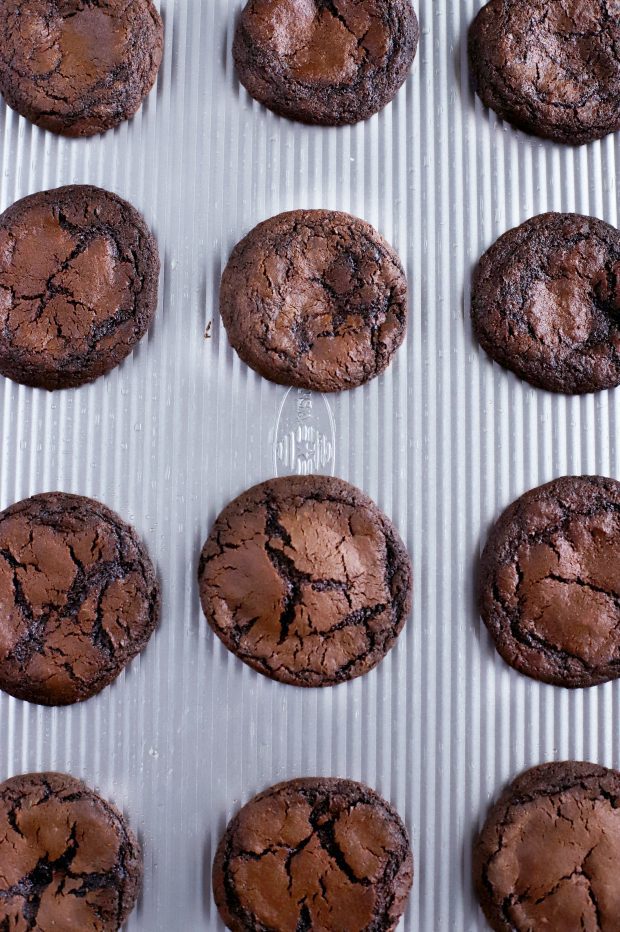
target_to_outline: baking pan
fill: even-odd
[[[157,563],[163,587],[162,622],[147,649],[109,689],[83,705],[60,709],[38,708],[0,694],[0,778],[31,769],[63,769],[85,779],[122,807],[143,840],[146,867],[143,895],[126,928],[132,932],[221,930],[208,881],[215,845],[230,815],[254,793],[279,780],[300,775],[338,775],[367,781],[398,808],[411,831],[417,860],[414,888],[402,928],[411,932],[472,932],[486,928],[470,884],[470,841],[491,799],[518,770],[542,761],[574,757],[619,767],[620,682],[574,693],[538,684],[509,669],[496,655],[475,610],[473,579],[479,549],[497,513],[524,490],[562,474],[598,472],[620,479],[616,442],[620,411],[620,390],[582,397],[557,397],[535,390],[490,362],[472,342],[468,308],[471,271],[479,255],[505,230],[544,210],[577,210],[616,224],[620,135],[575,150],[525,136],[486,111],[469,89],[465,52],[466,30],[480,0],[417,0],[422,40],[411,76],[393,104],[364,124],[340,129],[311,128],[280,119],[252,101],[234,78],[230,48],[240,0],[161,0],[166,29],[165,56],[157,87],[136,119],[97,139],[72,141],[47,134],[0,105],[0,209],[29,193],[67,183],[92,183],[114,190],[141,210],[157,235],[162,255],[160,311],[149,336],[118,369],[89,387],[49,394],[0,379],[0,507],[41,490],[60,489],[97,497],[137,526]],[[262,479],[299,470],[333,473],[364,488],[395,521],[414,559],[414,610],[395,648],[370,675],[330,690],[297,690],[262,678],[232,656],[212,634],[201,615],[195,579],[199,550],[217,513],[237,492]],[[331,397],[272,386],[241,363],[229,347],[218,316],[218,281],[232,246],[256,223],[282,210],[304,207],[345,209],[373,223],[401,254],[410,281],[410,324],[407,341],[386,373],[365,387]]]

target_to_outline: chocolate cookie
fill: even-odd
[[[300,210],[278,215],[258,225],[235,247],[221,280],[220,309],[230,342],[242,360],[266,378],[278,383],[327,392],[357,387],[383,372],[404,339],[407,321],[407,281],[399,258],[378,232],[365,222],[344,213],[324,210]]]
[[[475,89],[485,104],[511,123],[531,133],[563,143],[578,145],[600,138],[620,128],[620,18],[617,0],[581,0],[571,3],[545,0],[491,0],[477,15],[469,31],[469,59]]]
[[[482,557],[479,584],[480,611],[500,654],[514,669],[545,682],[566,687],[583,687],[596,685],[620,677],[620,483],[611,479],[587,476],[562,478],[528,492],[507,509],[492,530]]]
[[[141,887],[143,866],[140,846],[120,812],[79,780],[61,773],[34,773],[12,778],[0,785],[0,929],[7,931],[56,930],[60,932],[118,932],[133,908]]]
[[[32,122],[46,129],[68,136],[89,136],[106,131],[134,115],[153,86],[161,63],[163,47],[163,22],[151,0],[27,0],[3,0],[0,4],[0,90],[9,106]]]
[[[418,22],[410,0],[279,0],[249,0],[238,21],[233,44],[233,55],[239,78],[252,97],[278,114],[307,123],[331,126],[356,123],[365,120],[382,109],[394,98],[406,79],[416,52],[419,33]]]
[[[474,848],[473,870],[476,888],[484,912],[494,932],[568,932],[573,929],[588,932],[617,932],[620,927],[620,887],[618,883],[618,864],[620,860],[620,773],[594,764],[569,761],[546,764],[524,772],[510,785],[490,812]]]
[[[85,700],[106,687],[145,646],[159,619],[159,587],[147,551],[132,529],[104,505],[90,499],[62,493],[48,493],[24,500],[0,513],[0,688],[18,698],[46,705],[63,705]]]
[[[483,349],[495,360],[535,386],[555,392],[578,394],[610,388],[620,384],[620,231],[599,220],[574,214],[549,213],[537,216],[503,235],[481,259],[473,280],[472,295],[472,316],[474,331]]]
[[[413,860],[407,832],[396,811],[370,788],[350,780],[316,778],[293,780],[268,789],[249,802],[229,824],[219,846],[213,866],[213,887],[216,904],[227,927],[234,932],[253,932],[266,929],[290,932],[314,929],[335,932],[394,931],[405,908],[412,882]]]
[[[308,687],[329,686],[357,677],[373,668],[392,647],[409,613],[411,600],[411,563],[394,526],[362,492],[342,480],[320,476],[292,476],[264,482],[241,495],[221,512],[203,548],[199,565],[200,598],[208,622],[229,650],[260,673],[289,684]]]
[[[115,367],[129,354],[148,329],[157,308],[159,261],[157,245],[140,214],[127,202],[113,194],[92,186],[70,186],[29,196],[12,205],[0,217],[0,373],[20,383],[50,390],[77,386],[92,381]]]

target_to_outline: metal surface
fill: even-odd
[[[486,112],[469,90],[464,50],[466,27],[481,3],[473,0],[417,0],[422,32],[414,72],[392,106],[363,125],[333,130],[299,126],[276,117],[252,101],[234,79],[229,46],[240,0],[161,0],[166,26],[165,58],[156,90],[134,121],[89,142],[63,140],[39,130],[0,105],[0,208],[29,193],[64,183],[94,183],[120,193],[143,211],[159,240],[163,265],[159,314],[149,336],[120,368],[88,388],[51,394],[0,381],[0,506],[42,490],[60,489],[95,496],[137,526],[159,567],[164,596],[161,626],[144,653],[112,687],[84,705],[59,710],[38,708],[0,694],[0,778],[29,769],[55,768],[81,776],[125,809],[145,845],[146,870],[143,896],[127,927],[132,932],[220,930],[208,880],[215,844],[229,816],[254,793],[277,780],[300,775],[342,775],[365,780],[395,804],[411,829],[416,859],[415,886],[403,926],[406,930],[470,932],[484,928],[469,881],[471,836],[488,803],[518,769],[554,758],[577,757],[619,766],[620,683],[572,693],[534,683],[512,671],[496,656],[474,608],[473,575],[478,549],[495,515],[523,490],[565,473],[598,472],[620,478],[615,438],[619,427],[620,390],[579,398],[555,397],[533,389],[488,361],[472,342],[468,311],[470,270],[480,253],[504,230],[543,210],[577,210],[616,223],[620,135],[576,150],[525,137]],[[360,486],[395,520],[413,556],[416,582],[413,616],[389,657],[370,675],[334,689],[304,692],[269,681],[236,660],[210,632],[201,615],[195,582],[197,555],[213,519],[230,498],[255,482],[311,462]],[[324,207],[350,211],[374,224],[400,252],[410,280],[410,325],[407,342],[386,374],[362,389],[313,401],[311,423],[298,415],[305,401],[262,379],[240,363],[227,344],[217,313],[218,279],[231,248],[254,224],[284,209]]]

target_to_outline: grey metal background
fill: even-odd
[[[266,784],[298,775],[331,774],[366,780],[396,805],[410,827],[416,854],[416,883],[403,927],[407,930],[472,932],[484,928],[469,882],[471,836],[489,801],[517,770],[551,758],[577,757],[619,766],[619,683],[571,693],[529,681],[508,669],[495,655],[475,611],[472,580],[478,549],[494,516],[523,490],[564,473],[598,472],[620,478],[616,446],[620,390],[577,399],[556,397],[534,390],[489,362],[472,343],[468,312],[470,271],[479,254],[504,230],[545,209],[588,212],[616,224],[620,136],[575,150],[544,143],[502,125],[475,101],[466,81],[465,33],[479,0],[417,0],[422,40],[411,77],[391,107],[361,126],[333,130],[303,127],[278,118],[251,101],[234,78],[229,47],[240,0],[160,0],[166,24],[165,58],[156,90],[133,122],[92,141],[67,141],[42,132],[0,105],[0,209],[28,193],[65,183],[95,183],[117,192],[140,208],[158,236],[163,262],[159,315],[149,336],[119,369],[90,387],[47,395],[0,379],[0,507],[41,490],[61,489],[95,496],[137,525],[159,567],[164,596],[161,626],[143,655],[103,694],[80,707],[40,709],[0,694],[0,778],[30,769],[57,768],[81,776],[125,809],[145,845],[146,872],[143,896],[127,927],[132,932],[220,930],[208,880],[214,847],[231,813]],[[322,437],[320,467],[357,483],[394,518],[413,556],[416,582],[414,612],[397,646],[377,670],[350,684],[322,691],[300,691],[268,681],[237,661],[211,634],[201,616],[195,583],[196,557],[212,521],[228,500],[248,486],[297,465],[282,454],[285,418],[276,423],[287,390],[269,384],[240,363],[228,346],[217,315],[218,282],[228,252],[255,223],[279,211],[301,206],[349,210],[376,225],[399,251],[407,268],[411,294],[409,339],[386,374],[365,388],[314,402],[315,427]]]

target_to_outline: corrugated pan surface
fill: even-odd
[[[156,89],[136,119],[99,139],[69,142],[44,133],[0,106],[0,208],[31,192],[65,183],[94,183],[117,192],[141,209],[158,236],[163,262],[159,316],[148,338],[120,368],[90,387],[50,395],[0,380],[0,507],[41,490],[60,489],[98,497],[136,525],[157,561],[164,594],[162,622],[146,651],[112,687],[81,707],[43,710],[0,694],[0,778],[30,769],[55,768],[83,777],[126,811],[145,845],[146,872],[143,896],[127,927],[132,932],[220,930],[208,880],[214,847],[230,815],[255,792],[280,779],[301,775],[343,775],[369,782],[398,807],[412,832],[416,858],[416,883],[403,928],[425,932],[484,929],[469,883],[471,837],[489,801],[518,769],[554,758],[577,757],[619,767],[620,683],[572,693],[533,683],[498,660],[474,608],[473,573],[480,544],[497,512],[528,487],[566,473],[597,472],[620,478],[616,445],[620,390],[579,398],[555,397],[535,390],[490,363],[473,344],[468,312],[470,271],[479,254],[504,230],[543,210],[577,210],[616,223],[620,136],[574,150],[528,138],[497,121],[472,97],[467,78],[464,37],[479,0],[417,0],[422,39],[412,75],[394,104],[362,126],[331,130],[302,127],[276,117],[252,101],[234,78],[229,47],[240,0],[161,0],[166,26],[165,58]],[[298,691],[261,678],[231,656],[209,631],[201,615],[195,582],[197,555],[211,523],[225,503],[244,488],[277,472],[311,469],[335,473],[363,488],[393,517],[414,556],[415,610],[396,648],[373,673],[334,690]],[[349,210],[376,225],[401,254],[412,286],[408,343],[387,373],[367,387],[327,399],[274,387],[241,364],[228,346],[217,312],[219,276],[231,248],[258,220],[297,206]]]

